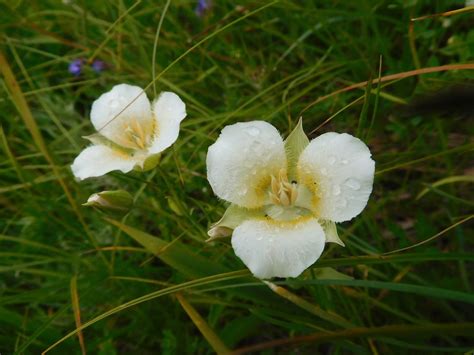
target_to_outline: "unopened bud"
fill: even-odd
[[[116,190],[114,191],[104,191],[97,193],[92,194],[88,199],[86,203],[83,204],[83,206],[91,206],[105,212],[109,212],[117,214],[124,214],[128,213],[131,209],[133,204],[133,197],[127,191],[123,190]]]

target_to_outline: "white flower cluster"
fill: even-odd
[[[274,277],[296,277],[317,260],[322,253],[326,242],[333,242],[344,245],[338,236],[335,223],[347,221],[358,215],[365,207],[372,191],[375,165],[368,147],[360,140],[348,134],[326,133],[309,142],[303,130],[301,121],[284,142],[276,128],[264,121],[253,121],[233,124],[224,128],[216,142],[209,147],[207,157],[207,177],[214,192],[219,198],[228,201],[230,205],[221,220],[211,227],[208,234],[212,239],[222,236],[230,236],[234,251],[256,277],[264,279]],[[72,171],[78,179],[100,176],[114,170],[119,170],[126,173],[134,169],[147,170],[157,166],[161,152],[173,144],[179,136],[180,123],[186,116],[185,104],[175,93],[164,92],[151,104],[141,87],[122,84],[114,87],[94,102],[91,111],[91,120],[98,133],[87,137],[93,144],[81,152],[72,165]]]

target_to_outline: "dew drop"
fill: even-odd
[[[264,238],[262,236],[258,236],[257,239],[259,241],[260,241]]]
[[[341,189],[339,185],[334,185],[333,188],[333,195],[336,196],[340,195],[341,191]]]
[[[346,165],[350,162],[348,160],[344,159],[342,160],[341,161],[342,166],[343,165]]]
[[[119,104],[120,104],[119,100],[115,99],[113,99],[109,101],[109,104],[112,109],[118,108]]]
[[[252,126],[249,127],[244,129],[245,132],[249,135],[253,137],[255,137],[259,135],[260,134],[260,130],[256,127]]]
[[[356,179],[354,178],[350,178],[346,180],[344,184],[350,188],[354,190],[359,190],[361,186],[360,182]]]
[[[334,165],[334,164],[336,161],[336,157],[334,156],[329,156],[328,158],[328,162],[330,165]]]

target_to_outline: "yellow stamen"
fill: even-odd
[[[271,178],[271,189],[269,193],[271,201],[276,205],[289,206],[294,204],[297,198],[298,192],[296,183],[289,183],[288,180],[286,169],[281,169],[278,174],[278,178],[272,175]]]

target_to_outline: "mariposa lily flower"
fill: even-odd
[[[109,92],[102,95],[93,103],[91,111],[91,121],[98,133],[84,138],[90,140],[93,144],[82,151],[74,161],[71,167],[74,175],[79,179],[100,176],[114,170],[119,170],[126,173],[134,169],[149,170],[158,164],[160,153],[174,143],[179,135],[180,123],[186,116],[185,105],[178,95],[171,92],[162,92],[154,102],[150,103],[144,91],[139,87],[126,84],[115,85]]]
[[[214,192],[218,197],[231,203],[221,220],[209,230],[210,239],[232,234],[231,243],[236,254],[256,277],[264,279],[274,277],[297,277],[320,257],[326,242],[334,242],[344,246],[337,234],[335,223],[347,221],[358,215],[366,205],[372,190],[375,165],[368,147],[360,140],[346,133],[324,133],[310,142],[303,131],[301,122],[284,142],[277,129],[270,124],[262,121],[233,124],[224,128],[216,142],[209,147],[207,157],[207,177]]]

